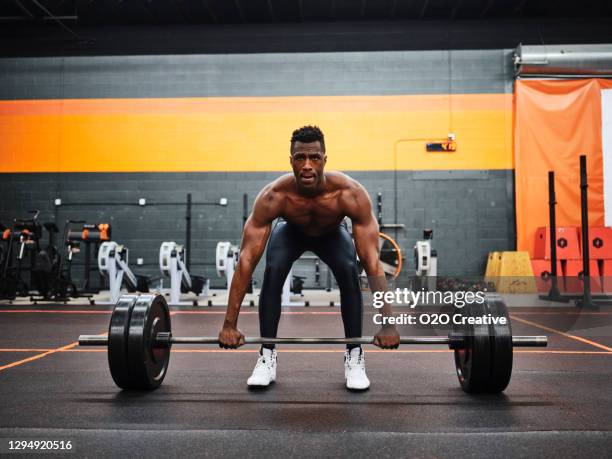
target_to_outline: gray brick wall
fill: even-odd
[[[111,205],[118,202],[137,203],[139,198],[146,198],[148,202],[186,202],[186,193],[192,193],[193,203],[216,202],[223,196],[229,200],[227,207],[194,205],[192,217],[192,273],[211,277],[213,285],[221,286],[222,280],[216,278],[214,263],[216,243],[222,239],[238,243],[241,235],[243,209],[242,196],[247,192],[250,206],[261,187],[281,174],[275,173],[74,173],[70,174],[2,174],[0,182],[0,221],[6,224],[16,217],[23,216],[29,208],[41,209],[40,221],[56,221],[62,230],[65,219],[79,219],[94,223],[107,222],[112,224],[113,239],[129,247],[131,264],[136,272],[158,276],[157,264],[159,245],[166,240],[185,241],[185,205],[165,206]],[[440,273],[450,275],[476,275],[483,272],[487,253],[493,250],[512,250],[515,241],[513,196],[505,190],[512,189],[512,171],[402,171],[397,173],[398,185],[397,220],[394,214],[394,172],[347,172],[368,189],[375,204],[377,192],[383,193],[383,221],[387,223],[404,223],[405,229],[386,231],[396,239],[406,254],[407,262],[404,275],[414,270],[412,248],[425,227],[434,229],[434,245],[438,252]],[[307,276],[306,287],[314,287],[314,261],[304,259],[295,266],[294,274]],[[54,206],[54,198],[61,198],[64,204],[105,202],[109,204],[96,206],[74,205]],[[263,260],[255,273],[255,279],[261,283]],[[144,258],[145,266],[135,267],[136,258]],[[322,264],[321,283],[325,286],[326,270]],[[77,277],[81,269],[76,266]]]
[[[512,91],[512,66],[509,48],[492,50],[458,50],[361,52],[204,55],[63,57],[43,58],[0,58],[0,100],[24,99],[190,97],[346,95],[442,94],[471,93],[500,93]]]

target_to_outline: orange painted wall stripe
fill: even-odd
[[[452,95],[294,97],[147,99],[117,99],[0,101],[0,172],[114,172],[287,171],[289,138],[295,128],[305,124],[317,124],[325,131],[328,156],[328,169],[357,170],[399,170],[498,169],[513,169],[512,140],[512,94],[462,94]],[[458,149],[456,153],[426,153],[424,139],[444,138],[451,130],[457,135]],[[395,153],[394,144],[398,139],[408,139],[399,144]]]

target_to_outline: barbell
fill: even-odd
[[[107,346],[109,368],[113,379],[117,386],[123,389],[152,390],[160,386],[167,373],[171,346],[183,344],[219,344],[218,337],[172,337],[169,307],[163,295],[156,294],[122,295],[112,312],[108,335],[79,335],[79,346]],[[448,345],[454,352],[456,370],[460,384],[464,391],[471,393],[501,393],[508,385],[512,373],[513,347],[543,347],[547,345],[547,336],[512,336],[510,322],[505,304],[497,297],[487,297],[486,303],[466,305],[461,310],[461,314],[474,317],[489,315],[493,317],[505,317],[506,321],[497,321],[482,325],[475,321],[467,321],[454,327],[448,336],[402,336],[399,344]],[[354,338],[245,338],[245,344],[373,344],[374,337]]]

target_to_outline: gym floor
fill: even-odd
[[[572,307],[538,308],[511,308],[513,332],[518,335],[549,335],[548,348],[515,348],[514,372],[510,385],[503,395],[471,396],[463,393],[456,379],[452,352],[441,346],[405,346],[394,352],[366,347],[366,367],[373,386],[366,393],[350,393],[343,386],[343,349],[339,346],[280,347],[278,381],[265,391],[249,391],[245,385],[258,355],[255,346],[231,351],[205,346],[174,346],[168,375],[159,390],[146,393],[122,392],[116,388],[109,373],[105,348],[78,348],[77,335],[106,333],[112,306],[4,304],[0,306],[0,336],[1,438],[70,440],[79,457],[118,455],[129,457],[172,455],[243,457],[269,455],[279,457],[359,457],[522,456],[605,457],[612,449],[612,307],[595,312],[579,311]],[[284,308],[279,336],[340,336],[341,320],[339,307]],[[216,336],[224,315],[224,307],[173,307],[172,326],[175,335]],[[258,335],[257,309],[244,307],[239,325],[248,337]]]

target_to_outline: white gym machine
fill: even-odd
[[[436,291],[437,261],[437,251],[432,249],[431,242],[433,238],[433,230],[429,229],[425,229],[423,233],[423,240],[417,241],[414,247],[416,276],[419,284],[417,288],[424,288],[430,291]]]
[[[303,302],[299,302],[291,301],[290,296],[291,298],[291,288],[293,285],[293,268],[291,268],[288,274],[284,284],[281,296],[281,306],[303,306],[306,304]]]
[[[121,294],[121,289],[124,278],[135,291],[138,284],[137,278],[128,266],[128,258],[129,252],[126,246],[120,245],[113,241],[108,241],[101,244],[98,253],[98,266],[100,273],[109,278],[110,297],[110,301],[104,302],[95,301],[98,304],[116,304]]]
[[[218,277],[225,277],[228,291],[229,290],[238,260],[239,254],[239,247],[226,241],[222,241],[217,243],[216,250],[216,269]],[[302,306],[305,304],[301,302],[292,302],[290,298],[291,292],[292,269],[291,269],[284,283],[281,298],[281,302],[282,306]]]
[[[188,271],[185,264],[185,259],[186,253],[184,247],[174,242],[167,241],[161,243],[159,254],[159,264],[162,275],[170,278],[170,305],[198,305],[197,300],[186,302],[181,302],[180,299],[181,292],[187,292],[191,291],[198,295],[202,294],[207,297],[209,288],[209,279],[205,280],[202,288],[196,288],[195,283]]]
[[[217,242],[216,251],[216,272],[219,277],[225,277],[228,291],[229,290],[237,262],[238,262],[239,250],[238,246],[234,245],[227,241]]]

